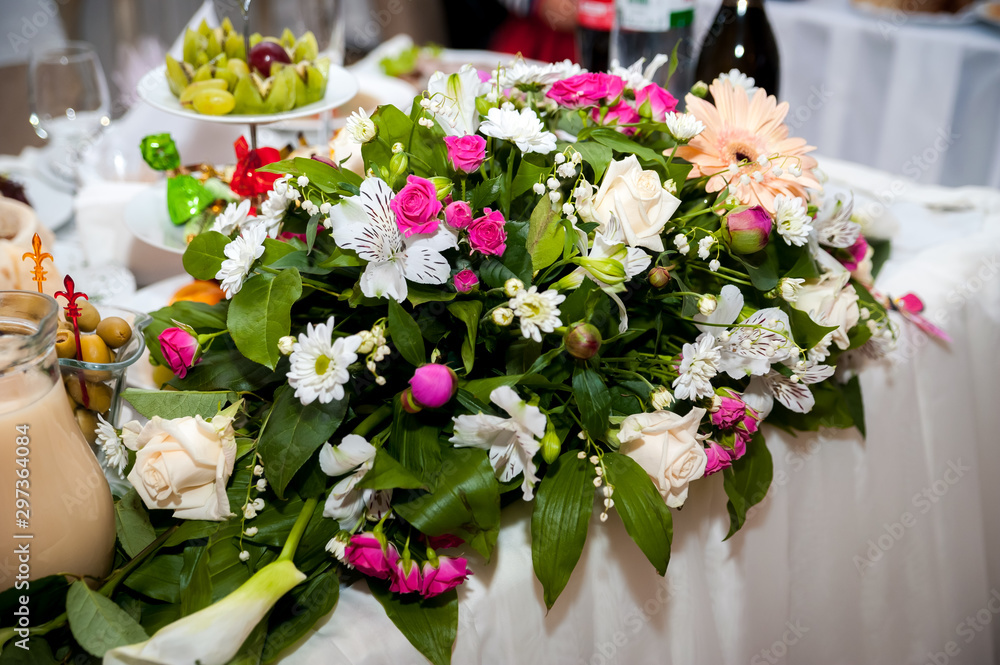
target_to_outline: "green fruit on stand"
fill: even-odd
[[[199,113],[207,115],[225,115],[231,112],[235,106],[235,99],[233,95],[226,90],[212,89],[205,89],[194,95],[192,102],[194,109]]]
[[[187,62],[179,62],[169,54],[166,55],[166,75],[171,92],[176,96],[180,96],[184,89],[192,82],[194,74],[193,68]]]
[[[222,79],[211,78],[206,80],[197,81],[187,86],[179,96],[179,101],[182,106],[191,106],[194,98],[198,93],[207,90],[228,91],[228,85],[226,81]]]
[[[292,48],[292,55],[294,62],[310,61],[315,60],[318,56],[318,45],[315,36],[311,31],[307,31],[295,42]]]

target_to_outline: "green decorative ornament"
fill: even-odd
[[[167,179],[167,205],[169,214],[173,224],[180,226],[212,204],[216,197],[205,188],[196,178],[190,175],[182,175]]]
[[[180,159],[175,142],[169,133],[144,136],[140,146],[143,158],[152,169],[160,171],[175,169],[180,167]]]

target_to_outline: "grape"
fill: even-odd
[[[228,86],[227,82],[222,79],[206,79],[208,80],[197,81],[186,86],[179,97],[179,101],[182,106],[191,106],[193,99],[196,95],[204,90],[212,89],[221,90],[227,90]]]
[[[266,77],[270,76],[272,62],[278,62],[286,64],[290,64],[292,61],[284,47],[277,43],[265,40],[257,44],[251,48],[248,60],[248,65],[257,70],[262,76]]]
[[[193,99],[193,104],[194,108],[198,113],[210,115],[225,115],[232,111],[235,105],[235,99],[233,95],[225,90],[208,89],[198,92]]]

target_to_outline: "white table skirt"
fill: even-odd
[[[1000,31],[981,24],[955,26],[925,25],[899,14],[869,15],[851,7],[848,0],[807,0],[800,2],[770,1],[765,5],[781,54],[781,99],[790,103],[789,122],[795,135],[803,136],[830,156],[866,164],[922,182],[954,186],[970,184],[1000,186]],[[698,0],[698,42],[721,4],[719,0]]]
[[[829,431],[795,437],[769,428],[767,439],[775,461],[775,483],[742,532],[722,543],[728,528],[725,495],[718,477],[694,484],[685,509],[675,512],[673,552],[666,579],[658,577],[614,516],[604,525],[593,517],[585,552],[562,596],[546,617],[540,585],[533,576],[529,543],[530,505],[506,511],[493,564],[473,558],[474,575],[460,590],[460,623],[453,663],[608,663],[873,665],[941,663],[976,665],[1000,662],[1000,542],[1000,486],[992,475],[1000,471],[1000,449],[994,429],[1000,389],[1000,256],[1000,191],[918,188],[880,173],[830,160],[821,161],[835,181],[898,193],[891,211],[903,219],[897,249],[879,284],[892,293],[918,292],[955,340],[950,346],[928,340],[909,325],[893,360],[868,366],[862,375],[868,426],[867,442],[855,431]],[[392,625],[364,585],[342,589],[338,608],[282,660],[290,665],[416,663],[423,660]],[[924,205],[949,206],[972,205],[965,212],[933,213]]]

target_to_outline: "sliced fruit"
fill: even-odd
[[[246,60],[245,44],[242,36],[234,32],[232,32],[226,35],[224,43],[224,51],[228,58],[233,59]]]
[[[175,292],[169,303],[171,305],[179,301],[185,301],[202,302],[209,305],[215,305],[225,297],[224,293],[216,283],[211,281],[197,280],[182,287]]]
[[[211,78],[194,82],[187,86],[179,96],[179,101],[182,106],[191,106],[194,98],[197,94],[205,90],[209,90],[228,91],[228,83],[224,79]]]
[[[311,31],[307,31],[294,43],[293,52],[293,61],[297,63],[304,61],[311,61],[317,58],[318,54],[318,46],[317,41],[314,35]]]
[[[233,73],[237,79],[243,76],[249,76],[250,71],[245,61],[241,59],[229,59],[226,64],[226,69]],[[234,80],[231,89],[235,87],[236,80]]]
[[[222,89],[206,89],[196,93],[192,100],[193,107],[199,113],[209,115],[225,115],[231,112],[235,106],[235,98],[228,90]]]
[[[293,49],[295,45],[296,41],[295,37],[289,28],[285,28],[282,33],[279,40],[280,44],[287,49]]]
[[[166,55],[166,75],[171,92],[178,97],[186,87],[192,82],[194,74],[194,69],[187,62],[179,62],[169,54]]]

